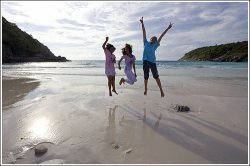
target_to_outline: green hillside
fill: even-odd
[[[20,29],[16,26],[16,24],[8,22],[3,16],[2,19],[2,62],[4,63],[21,62],[62,62],[69,61],[64,57],[58,56],[58,57],[53,54],[49,49],[47,46],[45,46],[37,40],[35,39],[30,35]]]
[[[239,62],[248,61],[248,41],[241,41],[243,42],[232,43],[219,45],[213,46],[204,47],[195,49],[185,54],[180,60],[181,61],[209,61],[228,62]]]

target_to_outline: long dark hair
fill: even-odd
[[[106,49],[110,51],[111,47],[112,48],[116,49],[113,45],[108,43],[107,45],[106,43]]]
[[[125,48],[128,48],[130,54],[132,54],[133,50],[132,52],[132,45],[128,44],[125,44]]]
[[[125,47],[120,50],[122,50],[122,54],[125,55],[127,54],[125,50]]]

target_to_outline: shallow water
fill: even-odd
[[[98,60],[94,61],[90,61],[84,60],[86,61],[80,61],[62,62],[58,63],[54,62],[28,63],[22,63],[6,64],[2,66],[4,76],[5,75],[11,75],[9,76],[17,75],[46,74],[76,75],[104,75],[104,70],[105,62]],[[205,76],[209,76],[213,74],[217,74],[222,76],[242,76],[247,77],[248,62],[189,62],[167,61],[158,61],[157,64],[158,68],[161,72],[160,75],[184,75],[195,76],[200,75]],[[138,75],[143,75],[142,68],[142,61],[136,61],[136,68],[139,69]],[[123,74],[123,68],[121,71],[117,68],[116,71],[119,75]],[[120,65],[124,68],[124,62]],[[115,66],[117,67],[116,63]]]

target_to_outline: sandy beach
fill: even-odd
[[[96,75],[86,74],[81,75],[59,74],[34,74],[11,78],[3,77],[3,90],[2,135],[3,144],[2,151],[2,163],[35,164],[54,159],[58,159],[67,164],[132,164],[207,164],[246,164],[248,160],[248,110],[247,77],[242,76],[236,77],[212,77],[206,78],[175,75],[164,75],[165,71],[159,70],[166,97],[162,98],[154,80],[149,79],[149,88],[147,97],[143,95],[143,79],[142,74],[138,74],[138,80],[134,86],[126,85],[119,86],[118,81],[123,73],[122,71],[117,71],[116,84],[118,95],[108,96],[107,79],[102,73],[102,69],[88,69]],[[37,156],[34,152],[34,147],[39,144],[43,144],[49,149],[45,154]],[[189,112],[177,112],[173,107],[177,104],[185,105],[191,108]],[[7,70],[3,72],[3,76],[7,75]],[[140,68],[137,73],[142,73]]]
[[[39,86],[39,82],[37,80],[25,78],[16,79],[14,78],[3,78],[4,81],[3,86],[3,103],[2,105],[4,109],[9,106],[23,99],[25,95]]]
[[[138,165],[250,165],[249,154],[249,1],[206,1],[38,1],[1,1],[1,117],[1,165]]]

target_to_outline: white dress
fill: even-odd
[[[133,74],[132,69],[133,61],[134,63],[136,59],[134,55],[131,56],[133,57],[131,57],[127,55],[123,55],[122,58],[125,59],[125,67],[124,71],[127,77],[127,79],[125,79],[125,83],[126,82],[131,85],[133,85],[137,80],[134,73]]]

